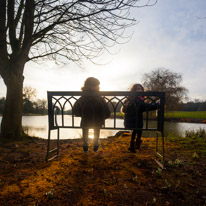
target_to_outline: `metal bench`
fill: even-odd
[[[159,106],[155,114],[148,109],[145,113],[144,118],[144,127],[140,129],[144,131],[151,131],[156,133],[156,143],[155,160],[159,166],[163,168],[165,163],[164,135],[164,114],[165,96],[165,92],[139,92],[117,91],[102,91],[98,93],[106,100],[106,101],[111,111],[110,121],[112,121],[112,125],[107,126],[106,123],[101,130],[122,130],[129,129],[122,126],[118,126],[117,122],[118,114],[120,107],[124,105],[125,99],[129,96],[145,96],[146,101],[152,104],[156,104],[156,102],[159,102]],[[59,155],[59,147],[60,133],[60,129],[66,128],[71,129],[81,129],[79,122],[76,120],[80,118],[74,115],[72,110],[75,102],[78,98],[84,95],[87,96],[91,96],[96,95],[90,92],[72,91],[47,91],[48,99],[48,118],[49,122],[48,131],[48,140],[46,160],[47,161],[54,159],[55,157]],[[57,133],[57,144],[56,148],[50,150],[50,145],[51,131],[56,129]],[[149,121],[151,117],[151,113],[153,114],[152,118],[156,120],[156,126],[150,126]],[[65,119],[69,116],[71,117],[69,122]],[[161,141],[159,141],[159,133],[161,136]],[[133,129],[139,129],[138,127]],[[49,156],[54,155],[51,157]]]

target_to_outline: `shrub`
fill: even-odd
[[[200,128],[196,130],[192,129],[194,130],[186,130],[185,133],[185,137],[190,137],[188,138],[193,137],[206,137],[206,133],[205,129],[201,128]]]

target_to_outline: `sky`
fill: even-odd
[[[98,63],[103,65],[96,65],[89,62],[84,62],[82,69],[72,62],[68,62],[62,67],[57,66],[54,62],[49,61],[42,64],[37,64],[32,62],[28,62],[25,67],[24,77],[25,75],[24,86],[36,87],[38,99],[47,99],[47,91],[79,91],[83,85],[86,78],[92,76],[97,78],[101,81],[100,88],[101,91],[125,91],[129,90],[130,86],[135,83],[142,83],[142,78],[145,73],[148,73],[157,68],[165,68],[182,75],[183,80],[181,85],[189,90],[188,96],[190,100],[194,101],[195,99],[206,100],[206,8],[206,0],[158,0],[157,4],[151,7],[147,7],[136,9],[131,11],[131,17],[134,17],[138,23],[126,31],[133,34],[131,40],[125,44],[117,45],[112,49],[117,54],[113,55],[106,53],[101,57]],[[6,96],[6,88],[1,78],[0,81],[0,97]]]

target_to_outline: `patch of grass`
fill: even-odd
[[[206,119],[206,111],[190,111],[192,112],[188,111],[173,111],[171,112],[166,112],[165,114],[165,118],[186,118],[201,119]]]
[[[159,166],[155,172],[158,178],[162,178],[162,170]]]
[[[201,130],[203,129],[196,131],[185,131],[188,133],[184,136],[186,137],[171,136],[167,138],[168,142],[179,145],[179,146],[183,147],[182,150],[183,152],[187,153],[187,151],[190,151],[190,155],[194,155],[193,159],[196,159],[200,157],[206,157],[206,136],[201,134],[205,133],[205,130]]]
[[[178,167],[179,168],[183,166],[183,161],[179,159],[177,159],[174,161],[169,160],[168,162],[168,166],[173,167]]]
[[[171,187],[171,185],[166,178],[165,180],[164,183],[165,181],[165,186],[162,188],[165,189],[167,191],[169,191]]]
[[[116,117],[119,118],[124,118],[124,114],[120,112],[116,112]],[[114,115],[114,113],[111,113],[111,117],[115,116]]]
[[[206,137],[206,133],[205,129],[201,128],[200,128],[196,130],[192,129],[194,130],[186,130],[185,133],[185,137],[190,137],[188,138],[195,137]]]

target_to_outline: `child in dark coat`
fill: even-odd
[[[98,92],[100,83],[99,80],[93,77],[88,77],[90,78],[87,78],[82,89],[83,92],[89,92],[93,94],[92,96],[88,95],[84,95],[79,98],[75,103],[73,109],[74,114],[81,117],[81,124],[83,135],[83,148],[84,152],[88,152],[88,134],[89,128],[93,128],[94,130],[94,152],[98,151],[99,145],[99,139],[100,129],[104,124],[105,119],[109,117],[110,116],[110,112],[107,104],[103,97],[100,96]]]
[[[128,149],[129,150],[132,152],[136,152],[135,148],[136,149],[140,149],[140,147],[142,142],[141,138],[142,134],[143,122],[143,112],[150,110],[155,110],[157,109],[157,105],[153,105],[145,102],[143,96],[129,96],[124,103],[124,105],[122,108],[122,112],[125,113],[124,124],[125,128],[134,130],[132,132],[131,138],[130,145]],[[144,92],[144,89],[142,85],[140,84],[134,84],[130,90],[130,91],[135,92]],[[136,137],[137,135],[137,139]]]

